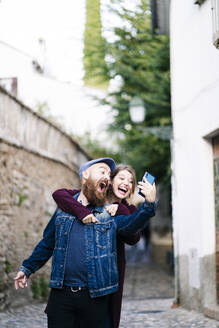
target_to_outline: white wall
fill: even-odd
[[[92,99],[91,94],[104,96],[103,93],[83,87],[83,37],[85,22],[85,0],[76,1],[68,0],[50,0],[46,1],[42,0],[35,1],[23,0],[8,0],[0,2],[0,77],[17,76],[18,78],[19,98],[26,104],[32,108],[35,108],[37,102],[41,102],[46,101],[51,109],[52,114],[62,118],[62,121],[68,130],[82,137],[85,131],[89,131],[92,137],[100,140],[104,139],[104,142],[111,146],[112,142],[105,130],[108,122],[113,120],[112,114],[106,106],[100,106],[99,102]],[[15,47],[20,51],[26,52],[37,59],[46,66],[46,71],[56,79],[40,76],[34,73],[30,64],[32,58],[24,56],[20,53],[5,46],[3,42]],[[108,14],[106,23],[106,12],[103,21],[105,30],[115,24],[115,20],[110,19]],[[39,44],[39,39],[44,40],[43,44]]]
[[[103,96],[103,91],[91,90],[80,85],[76,79],[74,83],[63,82],[57,79],[47,75],[41,75],[35,71],[32,64],[33,56],[19,52],[15,49],[0,42],[0,78],[17,77],[18,79],[18,97],[23,102],[32,108],[37,109],[37,104],[45,102],[47,103],[52,115],[57,117],[59,122],[64,125],[66,130],[82,137],[85,131],[90,131],[92,136],[97,138],[102,136],[102,138],[106,137],[105,131],[107,123],[112,121],[112,115],[109,111],[109,108],[102,106],[90,96]]]
[[[203,138],[219,128],[219,106],[218,102],[219,88],[219,51],[213,46],[212,35],[211,1],[207,0],[202,6],[194,5],[194,1],[188,0],[181,1],[172,0],[171,7],[171,61],[172,105],[172,115],[174,130],[174,138],[172,144],[173,192],[172,192],[174,228],[175,254],[178,257],[184,256],[188,257],[189,266],[195,265],[192,256],[197,256],[197,270],[188,267],[190,287],[199,288],[201,283],[199,265],[200,259],[215,252],[215,225],[214,202],[213,159],[211,142]]]

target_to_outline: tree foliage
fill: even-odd
[[[91,138],[91,136],[89,132],[86,133],[82,136],[84,137],[77,137],[77,138],[81,144],[85,147],[94,158],[106,157],[110,157],[114,159],[116,162],[117,163],[121,163],[122,161],[122,157],[120,153],[121,152],[111,150],[104,146],[103,146],[99,140]]]
[[[151,34],[151,20],[149,4],[148,0],[139,0],[137,5],[134,11],[128,9],[124,6],[122,0],[111,0],[111,10],[114,10],[114,14],[120,17],[122,25],[114,28],[114,42],[106,42],[105,53],[108,59],[107,66],[107,70],[101,72],[107,78],[120,80],[120,84],[116,91],[109,92],[106,97],[102,99],[102,103],[110,105],[114,112],[115,118],[114,122],[109,127],[110,131],[120,132],[121,137],[119,141],[121,161],[128,163],[135,168],[139,179],[147,169],[149,171],[156,176],[158,182],[170,182],[170,144],[169,140],[162,140],[155,135],[142,132],[146,127],[167,126],[171,125],[170,84],[169,36],[155,34]],[[129,112],[129,104],[132,98],[137,95],[143,100],[147,109],[147,115],[145,121],[137,125],[131,122]],[[115,4],[116,10],[112,9]],[[93,62],[94,68],[97,63]]]
[[[93,87],[102,88],[107,87],[107,82],[108,80],[106,76],[107,69],[105,59],[106,47],[106,43],[102,35],[102,27],[100,11],[100,0],[86,0],[86,20],[84,36],[84,81],[85,85]]]

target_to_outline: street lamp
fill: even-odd
[[[140,123],[144,121],[146,114],[146,109],[143,101],[140,97],[136,96],[134,96],[131,100],[129,104],[129,110],[131,121],[135,123]]]
[[[132,122],[137,123],[142,123],[145,119],[147,110],[143,101],[140,97],[136,96],[134,96],[131,100],[129,104],[129,111],[130,117]],[[159,126],[145,127],[139,126],[138,129],[140,131],[146,136],[151,134],[156,136],[159,139],[166,140],[170,140],[172,137],[172,126],[170,125],[168,126]]]

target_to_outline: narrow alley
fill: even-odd
[[[188,311],[180,307],[173,309],[171,307],[173,302],[174,292],[174,278],[172,273],[149,261],[145,257],[144,250],[132,246],[132,249],[127,249],[127,262],[126,279],[124,289],[124,293],[122,313],[120,327],[123,328],[188,328],[219,328],[219,322],[206,317],[202,314],[194,311]],[[47,324],[46,315],[44,314],[45,304],[34,304],[5,312],[0,314],[0,328],[46,328]]]

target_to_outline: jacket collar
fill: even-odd
[[[104,207],[100,206],[95,206],[97,207],[93,206],[92,207],[92,208],[95,212],[102,213],[104,212]],[[78,195],[79,197],[80,192],[79,192],[72,197],[75,198],[77,201]],[[88,208],[92,206],[88,204],[87,208],[88,206]]]
[[[103,213],[104,211],[104,207],[99,206],[95,206],[97,207],[94,207],[94,211],[99,213]],[[89,205],[88,204],[88,206],[89,206]]]

